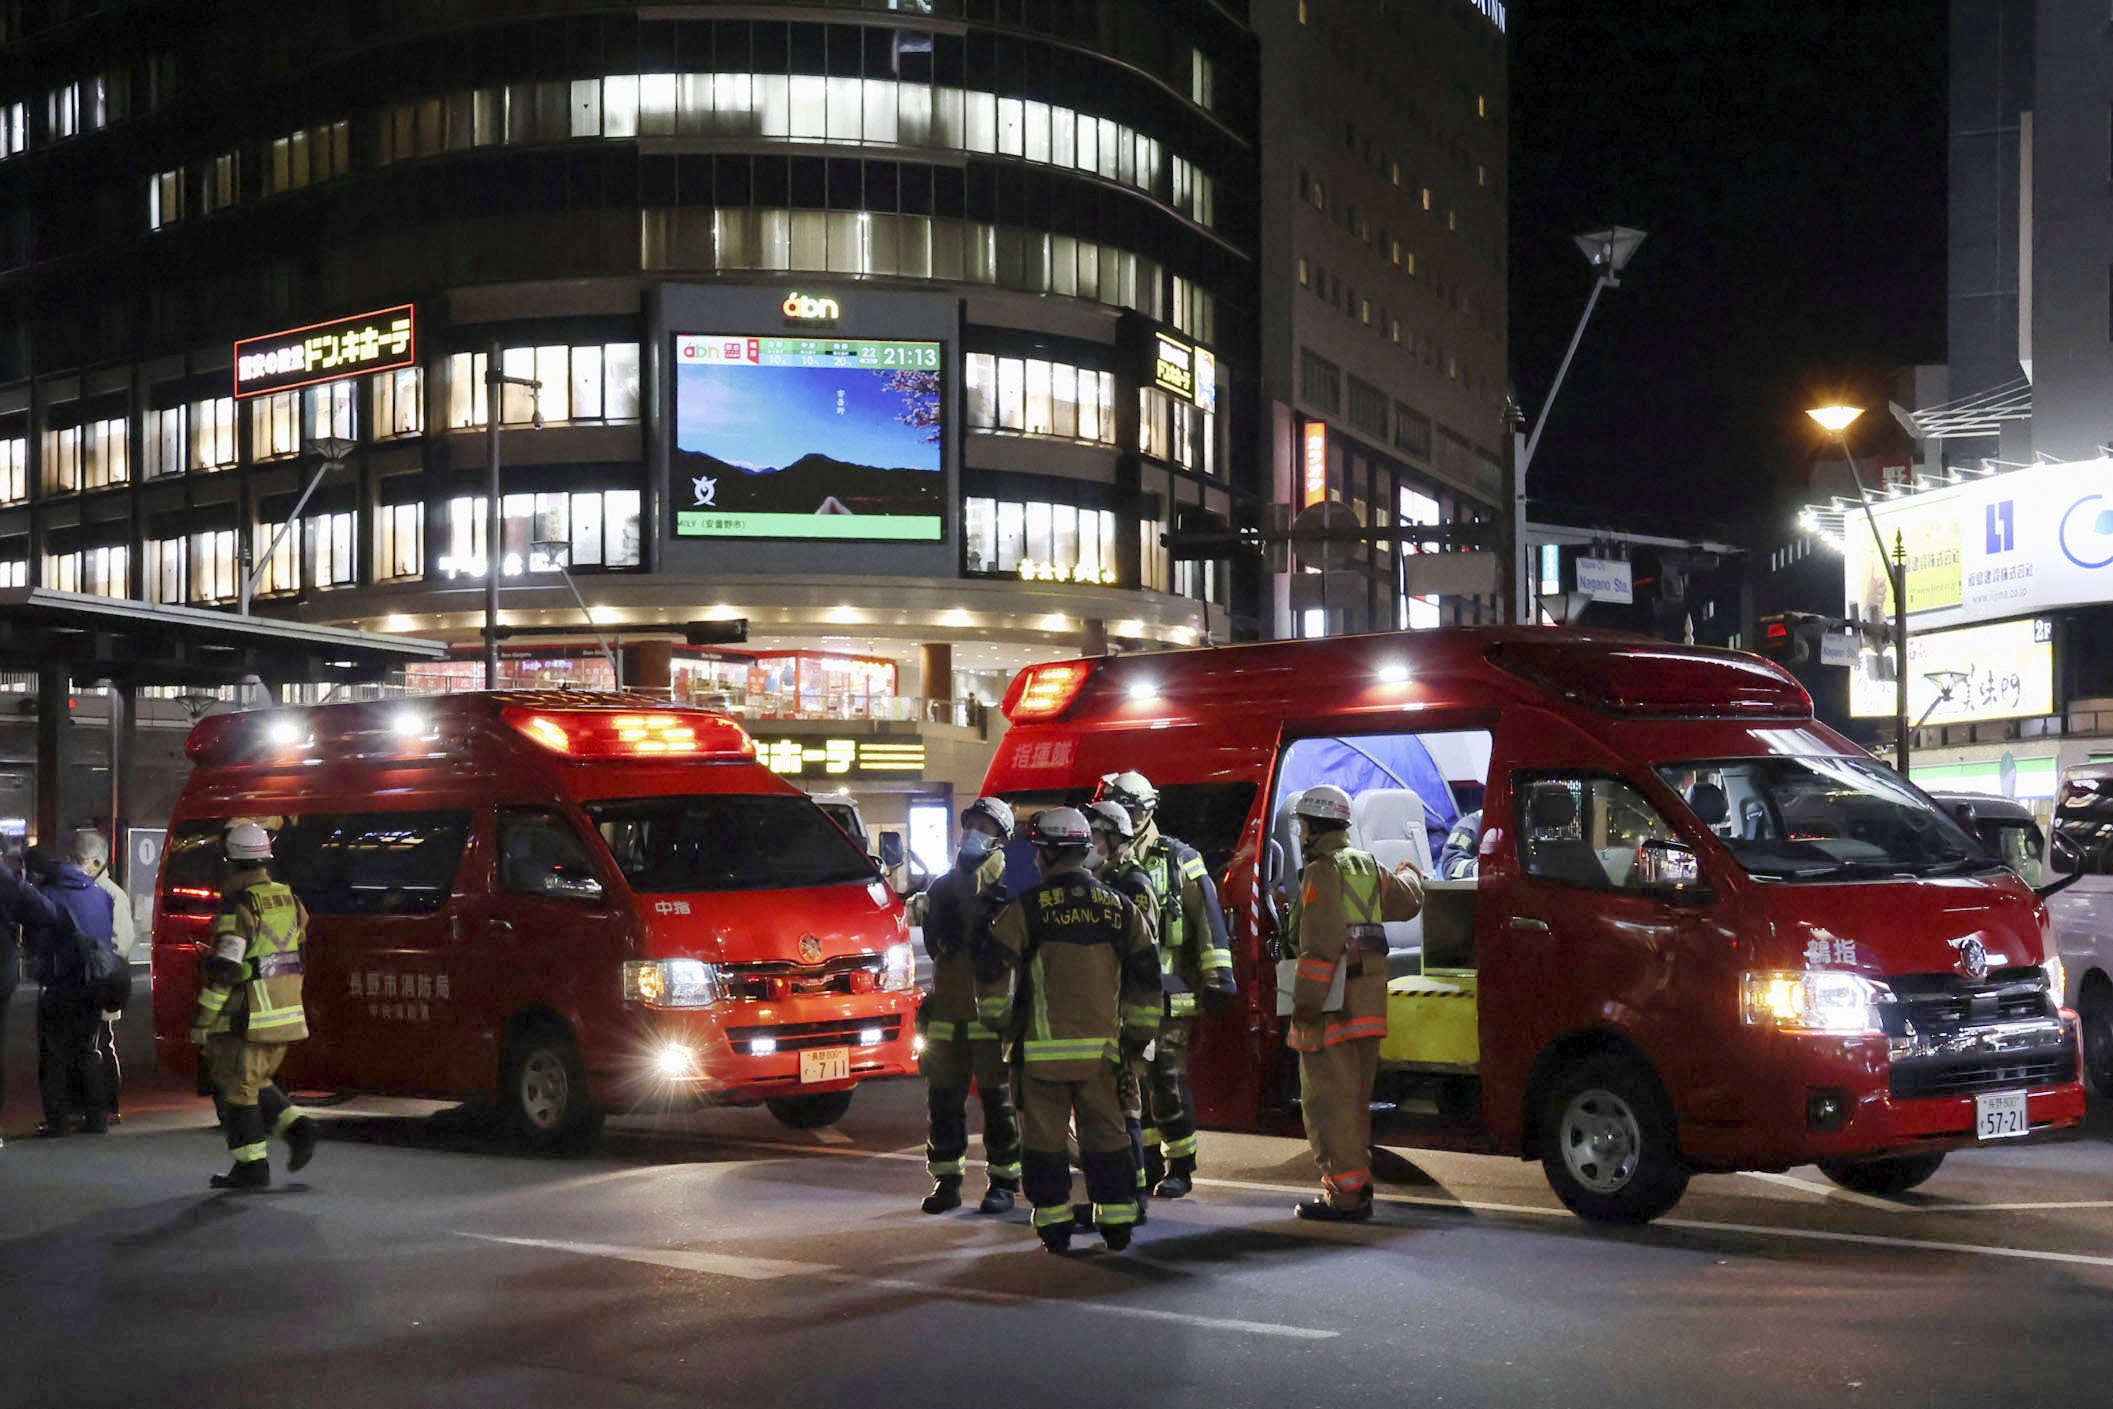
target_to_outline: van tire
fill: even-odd
[[[1818,1167],[1829,1180],[1846,1189],[1865,1194],[1886,1197],[1902,1194],[1924,1183],[1937,1172],[1945,1157],[1943,1151],[1929,1154],[1856,1159],[1847,1158],[1818,1160]]]
[[[587,1075],[575,1042],[567,1032],[551,1026],[531,1026],[518,1031],[509,1042],[503,1062],[499,1104],[510,1129],[525,1146],[536,1152],[573,1151],[591,1146],[600,1133],[604,1115],[588,1098]]]
[[[1685,1192],[1690,1172],[1679,1150],[1671,1105],[1654,1074],[1643,1063],[1619,1054],[1589,1055],[1557,1073],[1549,1083],[1538,1126],[1545,1175],[1556,1195],[1574,1214],[1593,1222],[1636,1224],[1649,1222],[1672,1208]]]
[[[2085,984],[2078,1003],[2081,1044],[2084,1071],[2091,1088],[2101,1096],[2113,1096],[2113,985],[2095,973]]]
[[[853,1089],[794,1097],[769,1098],[765,1103],[772,1116],[789,1128],[803,1130],[833,1126],[848,1112],[854,1095]]]

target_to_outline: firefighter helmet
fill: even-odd
[[[1001,839],[1010,840],[1015,833],[1015,818],[1011,807],[1001,799],[994,797],[980,797],[963,810],[960,820],[964,825],[972,818],[980,817],[995,826]]]
[[[1130,811],[1134,823],[1139,824],[1156,809],[1159,799],[1158,791],[1144,775],[1132,769],[1102,776],[1094,801],[1112,801]]]
[[[1112,800],[1102,800],[1092,803],[1088,811],[1090,824],[1096,830],[1106,829],[1112,832],[1119,841],[1126,843],[1134,841],[1135,829],[1129,812],[1120,804]]]
[[[255,821],[239,821],[227,829],[224,845],[226,855],[230,861],[269,861],[272,854],[272,840],[268,832]]]
[[[1059,807],[1044,810],[1036,815],[1029,824],[1028,837],[1038,847],[1049,850],[1089,849],[1092,843],[1090,826],[1085,815],[1075,808]]]
[[[1309,788],[1300,794],[1293,806],[1294,814],[1311,820],[1337,822],[1346,824],[1351,821],[1351,798],[1346,791],[1332,784],[1320,784]]]

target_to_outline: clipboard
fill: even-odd
[[[1290,1017],[1294,1008],[1297,961],[1295,957],[1278,961],[1276,965],[1276,1014],[1281,1017]],[[1334,966],[1327,993],[1322,1006],[1323,1012],[1342,1011],[1346,1005],[1345,991],[1347,968],[1346,959],[1339,959]]]

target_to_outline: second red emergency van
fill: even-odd
[[[186,745],[196,766],[171,819],[154,936],[156,1041],[164,1065],[188,1073],[196,964],[217,908],[221,834],[234,819],[255,819],[274,834],[274,872],[302,898],[312,918],[305,951],[310,1037],[290,1052],[283,1078],[293,1087],[456,1099],[492,1097],[525,1137],[546,1144],[591,1137],[606,1110],[760,1102],[791,1126],[828,1124],[844,1113],[859,1082],[914,1071],[915,965],[901,906],[868,859],[813,802],[760,766],[746,731],[726,717],[625,696],[522,692],[258,711],[204,719]]]
[[[1424,915],[1391,931],[1390,1031],[1382,1050],[1381,1100],[1393,1106],[1389,1140],[1538,1159],[1565,1205],[1591,1219],[1641,1221],[1671,1208],[1694,1171],[1773,1170],[1811,1162],[1850,1188],[1892,1194],[1927,1179],[1951,1150],[2076,1126],[2084,1112],[2075,1028],[2040,897],[1920,791],[1813,717],[1809,696],[1787,673],[1751,655],[1552,630],[1471,628],[1058,662],[1023,671],[1004,704],[1011,723],[985,784],[1023,809],[1082,801],[1105,773],[1140,768],[1161,790],[1160,826],[1202,850],[1222,882],[1245,1004],[1200,1021],[1190,1068],[1203,1115],[1221,1128],[1289,1129],[1298,1090],[1274,983],[1275,893],[1293,884],[1301,865],[1290,805],[1303,788],[1331,782],[1353,795],[1353,845],[1427,875]]]

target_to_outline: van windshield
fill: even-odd
[[[1660,766],[1658,773],[1684,799],[1697,820],[1717,834],[1748,873],[1762,879],[1798,882],[1962,874],[1996,870],[2002,865],[1953,820],[1881,764],[1851,757],[1774,757],[1701,761]]]
[[[765,795],[702,795],[591,803],[586,808],[632,888],[639,893],[695,893],[788,889],[845,884],[869,884],[879,877],[872,863],[830,819],[807,798]]]

